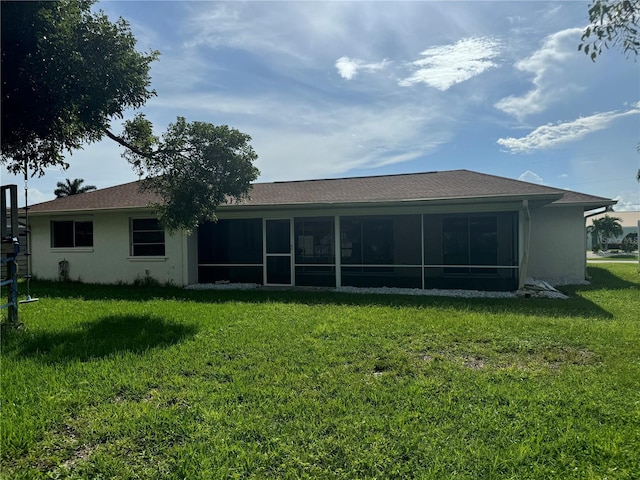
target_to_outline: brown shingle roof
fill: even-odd
[[[124,184],[66,197],[60,198],[45,202],[33,205],[29,209],[30,213],[49,212],[57,212],[89,210],[143,208],[152,203],[158,203],[159,197],[154,194],[147,192],[141,192],[138,187],[139,182],[132,182]]]
[[[615,203],[609,199],[544,186],[501,177],[463,170],[451,171],[315,180],[262,183],[254,184],[248,199],[239,204],[246,206],[262,206],[320,204],[346,204],[372,202],[378,203],[422,200],[426,201],[502,197],[543,197],[557,204],[579,204],[601,206]],[[138,191],[138,181],[41,203],[31,207],[31,213],[60,212],[87,210],[143,208],[160,199],[154,195]],[[230,204],[227,208],[233,208],[235,204]]]

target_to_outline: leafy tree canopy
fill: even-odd
[[[253,164],[258,156],[250,145],[251,136],[225,125],[217,126],[203,122],[188,122],[182,117],[168,127],[161,139],[153,136],[150,122],[141,113],[132,120],[126,122],[122,139],[131,146],[123,155],[141,175],[145,171],[148,176],[142,183],[142,189],[157,193],[164,201],[156,206],[161,223],[170,230],[193,230],[202,220],[215,220],[215,210],[218,205],[240,200],[246,197],[253,181],[257,178],[259,171]]]
[[[60,198],[78,194],[84,193],[95,190],[97,188],[93,185],[81,185],[84,183],[84,179],[78,179],[71,180],[67,178],[64,182],[57,182],[57,188],[53,191],[57,198]]]
[[[602,52],[602,48],[616,47],[621,49],[623,53],[637,56],[640,51],[640,0],[594,0],[590,5],[588,10],[590,24],[584,31],[578,49],[583,51],[594,61]]]
[[[623,235],[623,229],[620,223],[621,219],[618,217],[610,217],[608,214],[603,217],[592,220],[592,227],[589,231],[598,239],[602,239],[603,247],[606,250],[608,246],[608,238],[617,237]]]
[[[67,167],[63,153],[81,148],[84,143],[98,141],[104,136],[112,118],[122,118],[125,109],[141,107],[155,92],[150,89],[149,64],[158,57],[158,52],[142,53],[135,50],[136,41],[126,21],[121,18],[113,24],[103,12],[91,13],[92,1],[61,0],[36,2],[2,1],[1,39],[2,101],[1,148],[2,160],[13,173],[24,172],[25,166],[35,174],[44,175],[44,168],[51,166]]]
[[[163,201],[157,207],[160,219],[168,229],[193,229],[199,221],[215,218],[215,209],[219,204],[243,198],[260,172],[252,165],[257,156],[249,144],[250,137],[234,129],[202,122],[187,123],[181,116],[160,139],[154,135],[152,124],[141,114],[126,122],[124,132],[119,136],[110,131],[110,120],[122,118],[125,109],[142,107],[155,93],[150,87],[149,64],[159,56],[158,52],[141,53],[135,50],[136,41],[126,21],[121,18],[112,24],[104,13],[91,11],[94,0],[67,0],[36,2],[18,2],[2,0],[1,90],[2,124],[1,160],[14,173],[44,174],[44,168],[51,166],[69,167],[63,155],[106,136],[125,147],[124,156],[141,176],[146,175],[141,187],[158,193]]]

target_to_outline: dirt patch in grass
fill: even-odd
[[[478,370],[485,368],[486,363],[484,359],[478,357],[472,356],[470,356],[463,360],[463,366],[464,366],[471,369]]]
[[[538,370],[543,368],[554,370],[567,366],[586,366],[597,365],[600,361],[595,353],[586,349],[567,346],[552,346],[535,349],[527,349],[523,351],[503,350],[491,350],[485,349],[483,353],[459,351],[424,353],[420,354],[420,361],[429,362],[439,359],[455,363],[473,370],[481,370],[489,368],[498,369]]]
[[[71,457],[61,464],[62,468],[70,470],[80,461],[85,461],[97,450],[98,446],[94,445],[83,444],[81,445],[73,451]]]

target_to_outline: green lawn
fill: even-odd
[[[638,254],[617,254],[611,256],[595,257],[587,258],[587,261],[638,261]]]
[[[593,285],[562,289],[571,299],[466,299],[335,294],[331,292],[195,291],[165,288],[33,283],[31,290],[41,301],[21,306],[22,331],[3,332],[1,374],[1,478],[227,478],[640,479],[640,277],[634,264],[606,264],[589,267]]]

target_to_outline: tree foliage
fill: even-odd
[[[631,252],[638,249],[638,232],[631,232],[624,237],[622,241],[622,249],[626,252]]]
[[[257,178],[258,171],[252,164],[257,157],[249,143],[251,137],[234,129],[202,122],[187,123],[181,116],[160,139],[154,135],[151,123],[140,113],[126,123],[122,135],[112,133],[110,123],[114,119],[121,119],[128,108],[139,109],[155,93],[150,87],[150,64],[159,56],[158,52],[141,53],[135,50],[136,41],[127,22],[121,18],[113,24],[104,13],[90,11],[95,0],[67,0],[32,2],[2,0],[1,87],[2,128],[1,160],[14,173],[44,174],[45,168],[52,166],[68,167],[65,154],[106,136],[126,148],[124,155],[141,176],[147,177],[142,183],[143,188],[157,193],[164,199],[157,207],[160,219],[168,229],[192,229],[202,220],[215,218],[215,209],[219,204],[243,198],[249,191],[251,182]]]
[[[636,179],[639,183],[640,181],[640,168],[639,168],[636,177]],[[640,154],[640,142],[636,147],[637,152]]]
[[[602,52],[603,47],[607,49],[613,47],[619,48],[627,55],[632,54],[637,56],[640,50],[640,0],[595,0],[590,5],[588,10],[590,25],[585,29],[581,39],[582,43],[578,47],[594,61]]]
[[[621,224],[619,223],[621,219],[617,217],[610,217],[609,215],[605,215],[604,217],[593,219],[591,228],[587,231],[596,239],[594,243],[600,246],[605,250],[608,248],[608,240],[613,237],[617,237],[623,235],[623,230]]]
[[[81,148],[83,144],[100,140],[110,126],[111,118],[122,118],[125,109],[141,107],[155,92],[150,89],[149,64],[158,57],[158,52],[142,53],[135,50],[136,40],[125,20],[120,19],[113,24],[103,12],[93,13],[90,9],[93,1],[60,0],[39,2],[2,1],[1,65],[2,75],[1,105],[2,109],[2,160],[13,173],[21,173],[25,170],[42,175],[45,167],[54,166],[68,167],[63,154]]]
[[[181,229],[191,231],[203,220],[215,220],[215,211],[218,205],[238,201],[247,196],[252,182],[257,178],[259,171],[252,163],[258,158],[250,144],[251,136],[225,125],[217,126],[203,122],[188,122],[182,117],[168,127],[161,139],[152,135],[151,124],[142,114],[127,122],[122,138],[132,146],[123,155],[139,173],[146,173],[147,177],[142,183],[142,189],[157,193],[164,201],[155,206],[162,224],[171,231]]]
[[[95,190],[97,188],[93,185],[81,185],[84,183],[84,179],[77,179],[71,180],[67,178],[64,182],[57,182],[57,188],[53,191],[57,198],[60,198],[78,194],[84,193]]]

